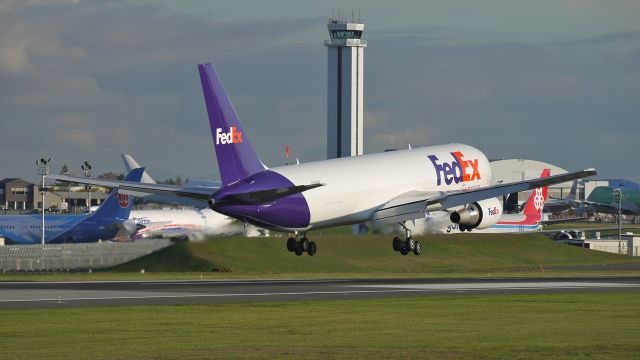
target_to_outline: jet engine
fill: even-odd
[[[475,229],[485,229],[497,223],[501,217],[502,211],[502,203],[496,198],[491,198],[466,205],[462,210],[455,211],[450,214],[450,221],[460,226],[461,231]]]

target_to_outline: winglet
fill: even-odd
[[[231,102],[212,64],[199,64],[198,67],[214,145],[219,169],[223,185],[226,185],[266,169],[255,152]]]

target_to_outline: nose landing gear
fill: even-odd
[[[294,252],[297,256],[301,256],[305,251],[310,256],[314,256],[317,252],[317,246],[315,242],[311,241],[306,237],[304,233],[302,234],[296,234],[295,238],[293,237],[288,238],[287,243],[287,250],[290,252]]]
[[[403,229],[405,233],[404,238],[394,237],[392,242],[393,250],[401,253],[403,256],[408,254],[408,253],[413,251],[414,255],[420,255],[422,252],[422,244],[418,241],[414,240],[411,235],[411,231],[406,227],[404,222],[401,222],[400,225]]]

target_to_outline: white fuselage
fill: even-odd
[[[137,231],[136,235],[143,237],[181,237],[200,238],[204,236],[237,234],[242,232],[242,226],[235,224],[235,220],[226,216],[209,209],[196,210],[188,209],[183,209],[179,210],[135,210],[131,211],[129,220],[145,227]]]
[[[426,214],[425,219],[419,219],[415,221],[415,227],[410,228],[414,234],[444,234],[467,233],[461,231],[459,225],[450,221],[450,213],[443,211],[437,211]],[[525,214],[503,214],[497,223],[485,229],[473,229],[470,233],[507,233],[530,232],[536,232],[542,229],[542,222],[527,223]]]
[[[476,188],[490,185],[492,177],[489,161],[481,151],[471,146],[460,144],[443,145],[395,151],[369,155],[329,160],[269,169],[282,175],[295,184],[307,184],[320,183],[324,185],[303,193],[309,207],[310,215],[309,229],[364,222],[370,219],[374,212],[392,199],[412,191],[437,194],[441,192]],[[470,178],[465,181],[455,181],[459,171],[451,166],[456,160],[451,152],[457,152],[463,155],[464,166],[461,166]],[[429,156],[437,157],[435,165]]]

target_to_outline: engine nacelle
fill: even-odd
[[[463,209],[451,213],[450,218],[451,222],[455,223],[460,225],[461,230],[465,229],[469,230],[474,229],[482,229],[490,227],[498,222],[502,213],[502,203],[496,198],[491,198],[469,204]]]

